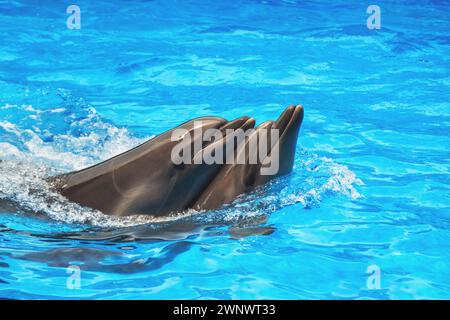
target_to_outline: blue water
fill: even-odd
[[[369,30],[366,25],[368,3],[357,1],[63,1],[15,1],[0,1],[0,225],[0,298],[188,299],[389,299],[450,298],[450,64],[449,3],[444,1],[375,1],[381,7],[381,30]],[[306,108],[293,173],[243,198],[226,208],[212,212],[185,212],[170,220],[158,221],[143,217],[116,219],[71,203],[51,191],[44,178],[54,174],[80,169],[124,151],[165,130],[197,116],[216,115],[230,119],[243,115],[254,116],[258,122],[276,118],[286,105],[301,104]],[[66,7],[74,2],[81,7],[81,30],[68,30]],[[72,285],[69,266],[81,267],[80,287]],[[380,285],[374,287],[367,270],[374,267],[380,269]]]

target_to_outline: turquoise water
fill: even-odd
[[[366,26],[367,4],[357,1],[185,1],[0,1],[0,164],[0,298],[223,299],[389,299],[450,298],[450,137],[450,66],[449,3],[444,1],[376,1],[382,12],[382,29],[370,31]],[[186,212],[162,222],[143,217],[116,219],[69,202],[53,192],[44,180],[46,176],[86,167],[130,148],[163,131],[197,116],[216,115],[231,119],[245,114],[256,118],[257,122],[275,118],[288,104],[303,104],[305,111],[293,173],[236,201],[233,205],[213,212]],[[68,30],[66,8],[73,2],[81,7],[81,30]],[[370,265],[380,269],[380,288],[368,287]],[[70,286],[70,266],[81,267],[80,286]]]

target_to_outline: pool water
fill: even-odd
[[[22,299],[70,298],[109,299],[410,299],[450,298],[450,63],[449,4],[444,1],[375,1],[381,9],[381,30],[367,29],[367,4],[360,1],[154,1],[15,1],[0,1],[0,227],[0,297]],[[49,176],[89,166],[131,148],[153,136],[197,116],[214,115],[231,119],[244,115],[255,117],[258,123],[276,118],[285,106],[300,103],[306,108],[293,172],[219,210],[206,212],[185,211],[162,222],[148,217],[113,218],[75,204],[54,193],[44,179]],[[75,2],[81,9],[81,29],[68,29],[66,8]]]

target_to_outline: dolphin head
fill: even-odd
[[[254,132],[249,136],[247,141],[239,146],[237,153],[244,152],[248,160],[251,154],[259,154],[259,149],[262,148],[261,141],[268,144],[267,156],[252,164],[249,160],[244,164],[237,162],[230,164],[225,164],[192,206],[197,209],[215,209],[219,207],[223,204],[230,203],[239,195],[252,190],[256,186],[261,185],[276,177],[289,173],[293,167],[296,146],[298,134],[303,118],[303,106],[290,106],[284,111],[276,121],[267,121],[258,126]],[[276,169],[269,174],[264,174],[263,167],[269,158],[271,163],[277,162]],[[260,137],[266,137],[266,139],[260,139]],[[252,140],[258,141],[252,144]]]
[[[56,189],[70,200],[85,206],[97,209],[107,214],[120,216],[136,214],[147,214],[155,216],[162,216],[190,208],[201,209],[213,209],[230,202],[238,195],[268,181],[274,177],[288,173],[292,170],[298,133],[303,117],[303,107],[289,106],[276,121],[268,121],[255,128],[255,120],[246,116],[230,121],[217,117],[201,117],[186,122],[128,151],[89,168],[59,176],[54,178]],[[260,137],[266,135],[268,142],[266,156],[261,158],[255,163],[248,163],[252,153],[258,153],[262,147]],[[277,157],[278,169],[275,174],[268,175],[261,174],[262,168]],[[230,153],[233,159],[244,158],[244,163],[227,163]],[[239,140],[238,132],[245,133],[244,139]],[[271,135],[276,131],[278,135]]]

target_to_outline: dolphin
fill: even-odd
[[[109,215],[120,216],[143,214],[159,217],[165,216],[188,209],[205,210],[216,209],[225,204],[229,204],[237,197],[279,176],[288,174],[293,167],[298,134],[303,118],[303,106],[292,106],[286,108],[277,120],[264,122],[255,128],[255,119],[245,116],[229,121],[219,117],[202,117],[191,120],[161,134],[128,151],[93,166],[81,170],[60,175],[49,179],[56,190],[68,199],[81,205],[95,209]],[[220,157],[224,158],[232,152],[235,159],[240,156],[246,159],[245,163],[229,163],[225,161],[210,164],[196,160],[206,153],[214,153],[222,150]],[[183,143],[189,147],[191,162],[178,164],[172,161],[173,149]],[[260,138],[261,134],[266,135],[268,140],[266,156],[253,163],[247,162],[251,151],[258,151],[262,146]],[[263,175],[261,169],[272,157],[276,150],[279,162],[279,169],[275,174]],[[206,131],[212,129],[223,134],[219,138],[206,141],[195,136],[196,130]],[[249,133],[244,140],[238,141],[233,148],[225,147],[232,141],[237,141],[234,133],[240,130]],[[173,137],[181,130],[194,139],[183,142]],[[278,135],[274,139],[270,133],[277,129]],[[200,151],[194,147],[200,143]]]

